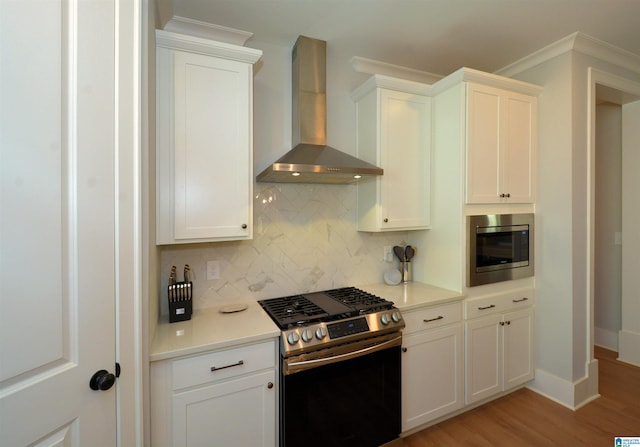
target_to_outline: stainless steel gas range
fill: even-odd
[[[360,447],[376,447],[397,440],[401,429],[400,389],[400,353],[404,323],[401,313],[391,302],[354,287],[343,288],[259,301],[263,308],[281,329],[280,422],[281,446],[290,447],[339,446]]]

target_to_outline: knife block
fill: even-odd
[[[192,282],[177,282],[168,286],[169,320],[172,323],[191,319],[192,311]]]

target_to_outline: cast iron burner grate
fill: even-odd
[[[391,308],[393,303],[354,287],[347,287],[320,292],[313,292],[308,294],[262,300],[258,302],[282,330],[295,326],[300,326],[320,322],[328,322],[361,315]]]
[[[308,299],[301,295],[294,296],[284,297],[260,301],[260,303],[275,322],[283,327],[287,327],[291,325],[298,325],[312,321],[321,321],[322,316],[327,318],[328,314],[316,304],[312,302]]]
[[[348,287],[326,291],[326,293],[335,299],[352,308],[359,314],[364,314],[392,308],[393,303],[377,296],[356,288],[354,287]]]

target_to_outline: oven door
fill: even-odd
[[[327,349],[320,353],[308,354],[283,360],[281,392],[281,444],[286,447],[342,447],[376,447],[398,438],[401,428],[400,350],[401,333],[394,333],[372,340],[356,342]]]

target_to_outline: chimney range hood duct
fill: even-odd
[[[326,42],[299,35],[292,52],[292,139],[295,147],[255,177],[258,182],[345,184],[357,182],[360,177],[383,175],[383,169],[326,145]]]

